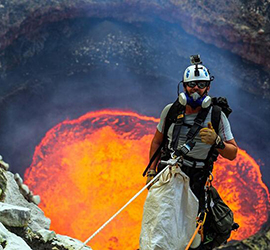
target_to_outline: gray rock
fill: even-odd
[[[24,196],[28,195],[30,192],[29,187],[26,185],[25,184],[21,184],[20,189],[21,187],[21,191]]]
[[[14,178],[18,185],[21,186],[23,183],[23,181],[21,177],[17,172],[14,176]]]
[[[50,220],[44,216],[44,212],[34,204],[27,201],[21,193],[12,173],[8,172],[4,172],[4,177],[7,179],[4,203],[0,203],[0,247],[2,242],[6,246],[4,250],[20,250],[33,249],[38,250],[47,249],[72,250],[81,248],[83,244],[81,241],[68,237],[69,236],[58,235],[53,231],[48,230],[50,225]],[[91,248],[86,246],[81,249],[83,250],[91,250]],[[10,227],[8,231],[1,222]],[[40,198],[37,195],[36,198]]]
[[[39,207],[34,204],[27,201],[25,199],[21,193],[20,194],[19,188],[17,184],[14,179],[14,175],[10,172],[8,170],[5,174],[5,175],[7,179],[7,185],[5,193],[5,197],[4,202],[10,204],[28,208],[31,210],[31,214],[30,221],[28,225],[34,232],[36,232],[42,229],[49,229],[50,225],[50,219],[46,217],[45,217],[44,213]]]
[[[7,171],[9,168],[9,164],[5,162],[1,159],[0,160],[0,167],[1,167],[5,170]],[[2,158],[2,157],[1,156],[1,158]]]
[[[5,226],[18,227],[23,227],[27,225],[30,218],[30,209],[18,206],[16,206],[5,203],[0,202],[0,222],[4,224]]]
[[[53,240],[52,244],[58,246],[62,246],[66,248],[67,249],[74,250],[74,249],[78,250],[82,247],[83,243],[81,241],[71,238],[70,237],[57,234],[55,239]],[[91,248],[87,246],[86,246],[81,249],[83,250],[91,250]]]
[[[4,197],[5,189],[6,191],[7,180],[4,173],[7,172],[2,168],[0,166],[0,200],[2,201]]]
[[[41,241],[42,239],[46,244],[46,242],[51,241],[56,237],[56,233],[53,231],[48,230],[44,229],[42,229],[38,231],[37,234],[37,235],[41,237]]]
[[[7,250],[31,250],[31,248],[27,245],[23,239],[14,234],[10,232],[5,228],[3,224],[0,223],[0,243],[4,243],[6,245],[4,249]]]
[[[40,196],[39,195],[35,195],[31,197],[32,202],[37,205],[41,202]]]

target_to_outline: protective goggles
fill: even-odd
[[[187,82],[185,83],[188,87],[193,88],[194,88],[197,84],[198,88],[202,89],[209,86],[209,82],[207,81],[190,81],[192,82]]]

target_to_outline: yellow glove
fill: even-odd
[[[213,127],[211,122],[209,122],[207,128],[202,128],[199,133],[200,133],[201,141],[207,144],[212,145],[214,144],[217,137],[217,135]]]
[[[148,170],[147,175],[146,186],[156,175],[156,171],[154,170]],[[148,187],[149,190],[150,188],[153,184],[153,183]]]

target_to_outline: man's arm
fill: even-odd
[[[216,148],[222,157],[223,157],[229,160],[233,160],[236,158],[237,154],[238,147],[234,139],[230,139],[232,140],[224,141],[223,142],[225,146],[223,149],[217,148]],[[200,130],[200,134],[202,142],[203,142],[210,145],[214,145],[218,136],[212,126],[211,122],[209,122],[207,128],[203,128]]]
[[[223,142],[225,144],[225,148],[223,149],[218,149],[217,147],[217,151],[221,154],[220,155],[223,157],[227,159],[232,161],[233,160],[235,159],[237,155],[238,147],[234,139],[231,140]]]
[[[152,140],[152,142],[150,148],[149,159],[151,159],[154,154],[161,144],[163,140],[163,136],[164,136],[162,133],[157,130],[156,130],[155,134]],[[160,153],[155,159],[149,168],[149,170],[155,170],[156,168],[156,166],[160,158]]]

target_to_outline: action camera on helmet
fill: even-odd
[[[202,62],[199,54],[197,55],[192,55],[190,56],[190,60],[191,64],[195,65],[202,64]]]

